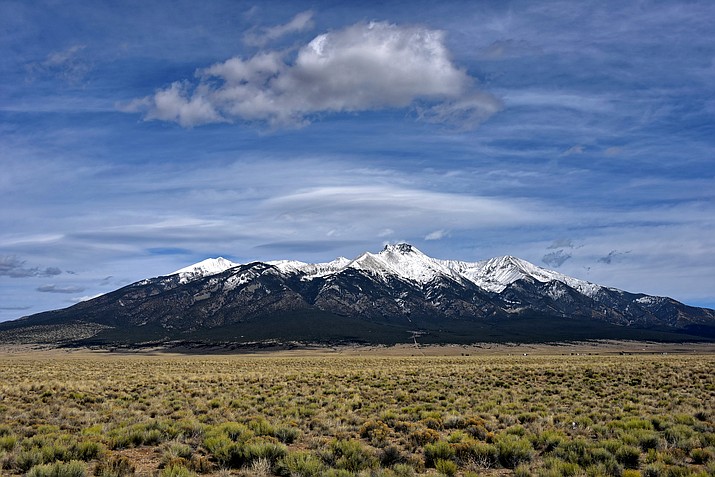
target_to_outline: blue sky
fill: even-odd
[[[631,291],[670,296],[692,305],[715,307],[715,6],[711,1],[595,1],[345,2],[3,1],[0,11],[0,321],[59,308],[147,277],[162,275],[205,258],[220,255],[239,262],[288,258],[314,262],[378,250],[386,243],[409,241],[431,256],[475,261],[508,253],[576,277]]]

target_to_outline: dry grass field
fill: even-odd
[[[526,354],[519,349],[474,353],[455,348],[443,356],[369,352],[235,356],[121,355],[110,353],[17,353],[0,356],[0,476],[196,476],[416,476],[420,475],[615,476],[715,476],[715,355],[706,353],[609,355],[568,352],[568,348]]]

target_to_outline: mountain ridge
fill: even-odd
[[[715,339],[715,310],[687,306],[670,298],[632,293],[570,277],[509,255],[475,262],[431,258],[409,243],[386,245],[379,253],[366,252],[351,260],[341,257],[329,262],[313,264],[290,260],[238,264],[221,257],[207,259],[164,276],[146,279],[65,309],[51,311],[0,324],[0,341],[4,330],[67,323],[92,324],[81,329],[98,329],[97,334],[75,341],[103,343],[196,340],[204,342],[279,339],[293,341],[405,342],[417,336],[434,342],[519,341],[546,341],[616,337],[671,340],[688,339]]]

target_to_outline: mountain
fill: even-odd
[[[416,341],[434,343],[462,343],[488,341],[552,341],[608,338],[664,340],[668,341],[715,340],[715,310],[687,306],[672,299],[632,293],[576,279],[508,255],[477,262],[433,259],[409,244],[386,245],[380,253],[366,252],[352,260],[342,257],[327,263],[313,264],[287,260],[238,264],[223,258],[208,259],[165,276],[147,279],[65,309],[42,313],[0,324],[0,340],[105,345],[178,341],[200,345],[271,340],[282,341],[393,343]]]

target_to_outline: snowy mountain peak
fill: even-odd
[[[507,255],[490,259],[483,262],[477,262],[483,265],[473,272],[471,278],[473,282],[485,289],[499,293],[512,283],[527,277],[542,283],[554,281],[560,282],[578,290],[588,296],[593,296],[604,287],[592,283],[567,276],[557,272],[540,267],[517,257]]]
[[[215,258],[210,258],[173,272],[169,275],[179,275],[180,283],[186,283],[193,280],[220,273],[224,271],[239,265],[222,257]]]
[[[270,265],[274,266],[282,272],[290,274],[300,273],[304,273],[308,278],[312,278],[322,276],[339,271],[345,268],[351,261],[344,257],[340,257],[329,262],[312,264],[293,260],[279,260],[266,262]]]
[[[423,285],[437,278],[447,278],[461,283],[471,282],[483,289],[495,293],[501,293],[507,286],[526,277],[542,283],[557,281],[572,287],[589,296],[595,296],[603,287],[539,267],[525,260],[508,255],[477,262],[466,262],[431,258],[409,243],[386,244],[381,252],[375,253],[366,252],[352,260],[342,257],[323,263],[309,263],[293,260],[280,260],[265,262],[285,274],[302,274],[305,281],[341,272],[347,269],[361,270],[382,278],[395,277]],[[240,265],[222,257],[205,260],[176,271],[172,275],[179,274],[181,284],[221,272]]]
[[[415,247],[410,244],[406,243],[398,243],[396,244],[389,244],[385,245],[381,254],[388,253],[397,253],[405,255],[411,253],[415,253],[425,255]]]
[[[439,276],[447,276],[455,278],[453,272],[439,260],[434,259],[426,255],[410,244],[401,243],[392,245],[386,245],[380,253],[374,254],[367,252],[357,258],[348,264],[350,268],[362,270],[381,276],[396,276],[403,279],[423,284],[428,282]]]

